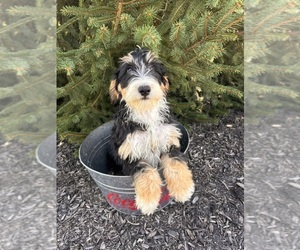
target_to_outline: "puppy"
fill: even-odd
[[[165,67],[152,52],[145,48],[138,48],[120,59],[120,64],[110,85],[110,94],[112,101],[119,104],[115,117],[115,123],[112,130],[111,145],[111,152],[116,163],[116,165],[121,167],[124,175],[132,175],[134,178],[134,185],[136,196],[136,206],[144,214],[152,214],[159,204],[163,182],[158,171],[159,167],[163,169],[163,173],[169,193],[176,201],[183,202],[189,200],[194,191],[194,184],[191,172],[180,150],[180,145],[181,131],[174,125],[175,120],[171,117],[166,97],[169,87],[169,83]]]

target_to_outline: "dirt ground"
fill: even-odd
[[[191,141],[188,153],[190,163],[196,185],[196,190],[190,201],[183,204],[173,202],[163,209],[150,216],[134,216],[122,214],[111,208],[86,170],[80,163],[74,153],[79,148],[60,141],[57,150],[57,249],[131,249],[243,249],[244,210],[243,199],[244,189],[243,166],[243,146],[244,140],[243,113],[233,112],[222,120],[219,125],[203,124],[192,124],[190,133]]]

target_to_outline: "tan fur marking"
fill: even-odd
[[[115,84],[116,84],[116,80],[112,80],[110,84],[109,90],[110,96],[112,103],[116,103],[120,97],[120,94],[117,92]]]
[[[158,172],[156,168],[150,167],[146,167],[146,168],[139,172],[134,176],[134,184],[136,195],[136,202],[137,208],[139,208],[143,214],[147,214],[148,215],[154,213],[155,210],[159,204],[159,202],[161,195],[161,191],[162,181]]]
[[[165,95],[167,95],[167,93],[169,90],[169,84],[168,77],[166,76],[164,76],[164,78],[166,81],[166,82],[164,85],[162,82],[161,87],[161,88]]]
[[[188,167],[186,162],[180,160],[175,158],[171,158],[167,153],[161,157],[161,163],[164,169],[163,174],[166,180],[168,190],[171,196],[175,198],[175,200],[180,202],[184,202],[190,199],[194,191],[195,187],[192,176],[192,173]]]
[[[147,51],[146,57],[146,61],[150,63],[155,60],[157,59],[154,53],[150,51],[148,53]]]
[[[129,87],[123,88],[122,88],[120,84],[118,87],[118,91],[120,92],[120,96],[122,97],[126,96],[127,88]]]
[[[128,134],[126,138],[120,147],[119,146],[118,153],[121,159],[125,160],[126,159],[130,156],[132,152],[130,140],[132,136],[132,134]]]
[[[133,58],[131,54],[129,52],[128,55],[124,56],[121,58],[120,59],[122,62],[127,63],[132,63],[134,59]]]
[[[133,99],[127,99],[126,101],[128,105],[129,106],[137,113],[142,113],[146,111],[151,110],[157,105],[158,100],[156,99],[150,99],[144,100],[140,99],[136,100],[137,99],[131,100]]]

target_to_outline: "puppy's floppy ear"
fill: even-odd
[[[110,83],[109,91],[110,93],[110,97],[113,104],[117,102],[120,98],[120,94],[118,92],[116,88],[116,80],[112,80]]]
[[[163,76],[163,81],[161,87],[163,90],[166,95],[169,90],[169,81],[168,76]]]
[[[170,86],[169,80],[167,75],[167,71],[165,67],[159,60],[155,59],[152,65],[154,69],[155,73],[161,84],[161,87],[166,95],[169,89],[169,84]]]

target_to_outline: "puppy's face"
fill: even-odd
[[[110,93],[112,101],[115,102],[119,100],[124,100],[129,107],[136,110],[145,110],[150,109],[156,105],[160,101],[164,99],[169,87],[169,83],[166,74],[166,70],[162,63],[156,58],[152,52],[147,49],[138,49],[121,58],[121,63],[116,73],[115,78],[111,83],[110,88]]]

